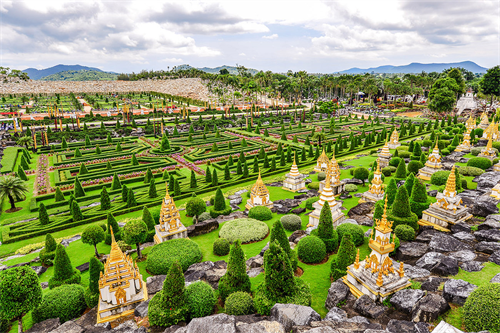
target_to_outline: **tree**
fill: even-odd
[[[28,179],[26,175],[22,166],[20,165],[18,165],[18,170],[17,175],[21,180],[25,181],[29,180]]]
[[[121,188],[122,186],[119,178],[116,172],[115,172],[113,176],[112,184],[111,189],[112,190],[116,190]]]
[[[107,217],[107,231],[105,241],[106,244],[109,245],[111,244],[111,230],[112,230],[116,241],[117,241],[122,239],[121,235],[121,231],[116,220],[112,214],[108,212]]]
[[[175,181],[175,180],[172,174],[170,174],[169,179],[168,186],[168,190],[169,192],[173,192],[174,191]]]
[[[28,191],[28,187],[26,183],[18,177],[11,176],[7,175],[0,179],[0,202],[6,197],[8,198],[11,206],[10,210],[12,211],[16,210],[15,204],[15,200],[18,200],[25,197],[24,193]]]
[[[71,212],[73,217],[73,221],[79,221],[84,219],[82,218],[84,218],[80,208],[76,200],[73,200],[72,203],[71,208]]]
[[[122,189],[121,198],[122,196],[122,201],[123,203],[127,203],[128,197],[128,189],[126,185],[123,185]]]
[[[99,295],[100,291],[99,286],[99,281],[101,272],[104,272],[104,265],[95,257],[91,257],[89,263],[89,281],[88,292],[93,296],[89,297],[86,297],[87,305],[89,307],[95,307],[99,300]]]
[[[212,182],[212,174],[209,167],[207,167],[205,175],[205,181],[207,184],[211,184]]]
[[[100,145],[96,145],[95,154],[101,154],[101,150],[99,146]]]
[[[65,137],[62,138],[61,147],[63,149],[67,149],[68,147]],[[76,154],[76,149],[75,151]],[[79,148],[75,148],[77,149]]]
[[[270,243],[269,249],[264,253],[264,267],[266,273],[264,279],[266,297],[272,300],[282,299],[288,296],[294,295],[296,291],[296,285],[290,261],[288,257],[277,241]]]
[[[285,252],[286,252],[289,258],[293,271],[297,270],[298,260],[296,252],[293,252],[291,248],[282,223],[279,220],[274,223],[270,233],[270,238],[269,242],[271,243],[277,241]]]
[[[90,147],[91,145],[90,139],[88,135],[86,135],[85,138],[85,147]]]
[[[39,220],[41,225],[46,225],[50,223],[49,218],[45,205],[42,203],[40,203],[39,210]]]
[[[193,188],[197,188],[197,182],[196,175],[194,171],[195,170],[191,170],[190,179],[190,188],[195,189]]]
[[[453,68],[448,72],[447,76],[450,78],[454,79],[459,89],[458,88],[457,95],[457,100],[459,97],[459,95],[465,93],[466,89],[466,85],[462,75],[462,72],[457,68]]]
[[[23,328],[22,317],[29,312],[38,306],[42,300],[42,289],[40,285],[38,277],[34,270],[29,266],[23,266],[19,267],[16,267],[3,271],[0,281],[0,307],[2,310],[2,315],[6,320],[18,319],[18,332],[22,332]]]
[[[215,195],[214,202],[214,210],[217,211],[224,211],[226,208],[226,203],[224,197],[220,188],[218,188]]]
[[[136,157],[135,153],[133,153],[131,161],[131,165],[139,165],[139,163]]]
[[[103,188],[101,192],[100,200],[101,206],[101,210],[107,210],[111,208],[111,203],[109,195],[106,189],[107,188],[103,186]]]
[[[251,291],[251,285],[249,277],[246,271],[245,255],[241,247],[240,241],[236,240],[232,246],[229,255],[229,261],[226,273],[220,280],[218,288],[221,299],[225,301],[228,296],[233,293],[239,291],[250,293]]]
[[[395,174],[395,178],[399,179],[403,179],[406,178],[406,173],[407,175],[406,169],[406,165],[404,159],[401,159],[396,170]]]
[[[114,149],[118,152],[121,152],[122,150],[122,148],[120,142],[118,142],[116,146],[116,149]]]
[[[154,179],[151,179],[149,187],[149,191],[148,194],[149,198],[153,198],[157,197],[156,185]]]
[[[175,179],[174,184],[174,196],[177,196],[181,194],[180,184],[179,183],[178,179]]]
[[[127,199],[127,207],[129,208],[137,206],[137,204],[134,193],[132,189],[130,189],[128,190]]]
[[[64,195],[61,190],[59,186],[57,186],[56,189],[55,198],[55,202],[65,201],[63,200],[65,200]]]
[[[200,215],[206,211],[206,203],[200,198],[195,196],[189,200],[186,206],[186,215],[190,216],[195,217],[196,223],[198,223],[198,219],[199,215]]]
[[[365,181],[368,177],[369,176],[369,172],[367,168],[363,167],[359,167],[355,169],[353,173],[353,178],[361,180],[363,183],[363,187]]]
[[[418,218],[416,214],[411,211],[408,193],[405,186],[400,186],[397,191],[395,199],[390,211],[388,215],[388,220],[394,221],[393,226],[394,230],[397,225],[404,224],[408,225],[412,227],[416,230],[418,230]]]
[[[150,183],[150,180],[155,178],[154,177],[153,175],[150,167],[148,167],[146,173],[144,177],[144,184],[146,184]]]
[[[22,146],[24,145],[28,150],[28,145],[32,145],[33,144],[33,140],[31,136],[27,136],[27,135],[18,139],[17,142],[18,145]]]
[[[231,178],[231,176],[228,163],[226,163],[224,170],[224,180],[230,180]]]
[[[130,245],[135,244],[137,249],[138,259],[141,259],[142,257],[140,250],[140,243],[143,243],[146,239],[148,233],[148,229],[146,224],[142,220],[138,219],[134,219],[126,223],[123,230],[123,237],[126,243]]]
[[[86,244],[93,245],[95,250],[95,256],[99,258],[99,254],[97,248],[97,244],[105,240],[105,233],[101,227],[97,225],[94,224],[87,227],[86,228],[81,235],[82,243]]]
[[[411,196],[413,186],[416,179],[416,178],[413,173],[410,173],[408,177],[407,176],[404,185],[406,188],[409,196]]]
[[[337,246],[338,238],[337,232],[333,229],[333,222],[331,210],[328,201],[325,201],[320,213],[318,228],[318,236],[325,244],[327,252],[331,252],[335,250]]]
[[[347,267],[355,262],[356,254],[356,248],[352,240],[352,237],[350,233],[346,233],[342,238],[336,258],[332,261],[331,266],[331,276],[334,281],[346,275]]]
[[[74,183],[74,194],[75,198],[84,197],[85,195],[85,191],[84,191],[82,186],[78,178],[79,177],[76,177]]]
[[[392,177],[390,180],[388,185],[385,191],[385,196],[387,196],[388,202],[388,207],[391,207],[394,201],[397,191],[398,188],[397,185],[395,178]]]
[[[110,162],[108,161],[106,164],[106,170],[111,170],[112,168],[112,166]]]
[[[212,186],[218,186],[218,178],[217,173],[215,167],[213,170],[212,184],[211,182]]]
[[[422,212],[428,208],[429,208],[430,204],[427,198],[426,185],[419,179],[415,179],[409,201],[410,201],[410,210],[414,213],[420,218],[422,217]]]
[[[66,284],[79,284],[81,280],[80,272],[72,266],[70,259],[66,252],[64,247],[62,244],[58,244],[56,250],[55,258],[54,263],[54,273],[53,277],[49,281],[49,288],[52,289],[61,285]]]
[[[441,113],[450,111],[454,108],[456,100],[456,96],[459,92],[460,88],[454,79],[449,77],[441,78],[435,81],[430,91],[429,96],[431,100],[429,107],[432,111]]]
[[[480,82],[480,87],[482,92],[487,95],[491,95],[490,105],[493,105],[493,96],[500,97],[500,66],[495,66],[495,67],[488,69],[486,74],[485,74]]]

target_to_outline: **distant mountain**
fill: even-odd
[[[224,65],[219,67],[211,68],[207,67],[197,68],[197,69],[208,73],[215,74],[219,74],[220,70],[223,69],[227,69],[230,74],[238,74],[237,67],[233,66],[228,66]],[[189,65],[180,65],[175,67],[178,70],[187,70],[195,67],[193,67]],[[259,72],[259,70],[253,69],[247,69],[250,74],[254,75]]]
[[[105,81],[116,80],[118,75],[116,74],[109,73],[98,70],[87,70],[71,70],[60,72],[47,76],[41,78],[40,80],[45,81]]]
[[[400,66],[395,66],[389,65],[372,68],[364,69],[357,68],[353,68],[338,72],[341,74],[351,74],[376,73],[420,73],[424,71],[428,73],[431,72],[441,72],[446,69],[451,68],[460,67],[468,70],[474,73],[486,73],[487,68],[482,67],[471,61],[463,61],[465,62],[451,63],[434,63],[428,64],[416,63],[412,63],[408,65]]]
[[[50,75],[66,71],[92,70],[93,71],[104,72],[97,68],[90,67],[78,65],[66,65],[60,64],[55,66],[48,68],[40,70],[33,68],[29,68],[21,71],[27,73],[30,78],[34,80],[38,80]],[[109,72],[115,74],[117,73]]]

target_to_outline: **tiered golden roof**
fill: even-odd
[[[255,184],[252,186],[251,191],[251,195],[260,197],[265,196],[269,194],[269,192],[267,188],[263,182],[261,178],[260,168],[258,178]]]
[[[386,157],[386,158],[390,158],[392,154],[391,154],[389,149],[387,139],[385,143],[385,144],[382,149],[380,153],[379,152],[379,156]]]
[[[487,157],[496,156],[496,154],[492,147],[492,139],[491,137],[488,141],[488,142],[485,149],[482,150],[479,156]]]
[[[382,185],[383,183],[381,176],[382,172],[380,170],[380,162],[377,158],[377,168],[375,172],[374,171],[374,176],[369,187],[369,192],[375,194],[382,194],[384,193]]]
[[[393,144],[397,144],[399,139],[399,134],[396,129],[392,132],[392,133],[390,137],[390,143]]]
[[[323,163],[327,165],[328,165],[329,161],[329,160],[326,154],[325,149],[324,147],[323,150],[317,161],[317,162],[320,167]]]
[[[339,166],[335,158],[335,157],[334,153],[328,167],[330,174],[330,176],[333,180],[334,185],[336,185],[340,184],[340,173]]]
[[[468,120],[466,122],[466,128],[470,130],[474,129],[476,127],[476,123],[474,118],[471,115]]]
[[[493,120],[485,131],[483,136],[487,139],[496,139],[499,135],[498,124],[496,124],[494,120]]]
[[[487,115],[486,112],[483,112],[480,119],[481,119],[480,125],[481,124],[489,124],[489,120]]]
[[[381,219],[376,219],[375,221],[376,225],[375,229],[376,229],[385,234],[392,232],[392,228],[393,222],[387,220],[387,216],[386,212],[387,208],[387,203],[388,199],[386,195],[384,207],[384,211]]]
[[[160,217],[160,230],[165,231],[174,232],[178,230],[180,221],[180,215],[178,210],[174,202],[173,198],[171,198],[168,192],[168,187],[167,185],[165,198],[163,200],[161,208]],[[165,229],[168,228],[168,230]]]
[[[444,195],[448,197],[455,197],[457,193],[456,190],[456,184],[455,169],[455,165],[453,165],[452,169],[448,178],[447,181],[445,189],[443,192]]]
[[[297,177],[301,175],[296,164],[296,154],[295,152],[293,162],[289,175],[295,177]],[[260,171],[259,174],[260,176]]]

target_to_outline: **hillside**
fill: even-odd
[[[474,73],[485,73],[487,69],[478,65],[471,61],[463,61],[465,62],[451,63],[429,63],[431,64],[414,63],[408,64],[410,65],[396,66],[388,65],[365,69],[353,68],[338,72],[341,74],[351,74],[376,73],[420,73],[424,71],[428,73],[431,72],[441,72],[446,69],[454,67],[459,67],[464,68]]]
[[[47,81],[105,81],[116,80],[118,75],[104,72],[96,70],[69,70],[57,73],[41,78],[40,80]]]
[[[198,69],[208,73],[216,74],[220,74],[219,73],[221,69],[226,69],[228,70],[230,74],[238,74],[237,67],[233,66],[228,66],[224,65],[219,67],[211,68],[207,67],[199,68]],[[254,75],[259,72],[259,70],[248,68],[248,72]]]
[[[29,68],[21,71],[27,73],[31,80],[38,80],[44,77],[61,72],[66,71],[92,70],[102,72],[100,69],[96,68],[78,65],[66,65],[60,64],[52,67],[39,70],[34,68]]]

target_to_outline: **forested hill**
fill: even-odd
[[[103,81],[116,80],[118,75],[94,70],[69,70],[50,75],[42,78],[39,80],[48,81]]]

